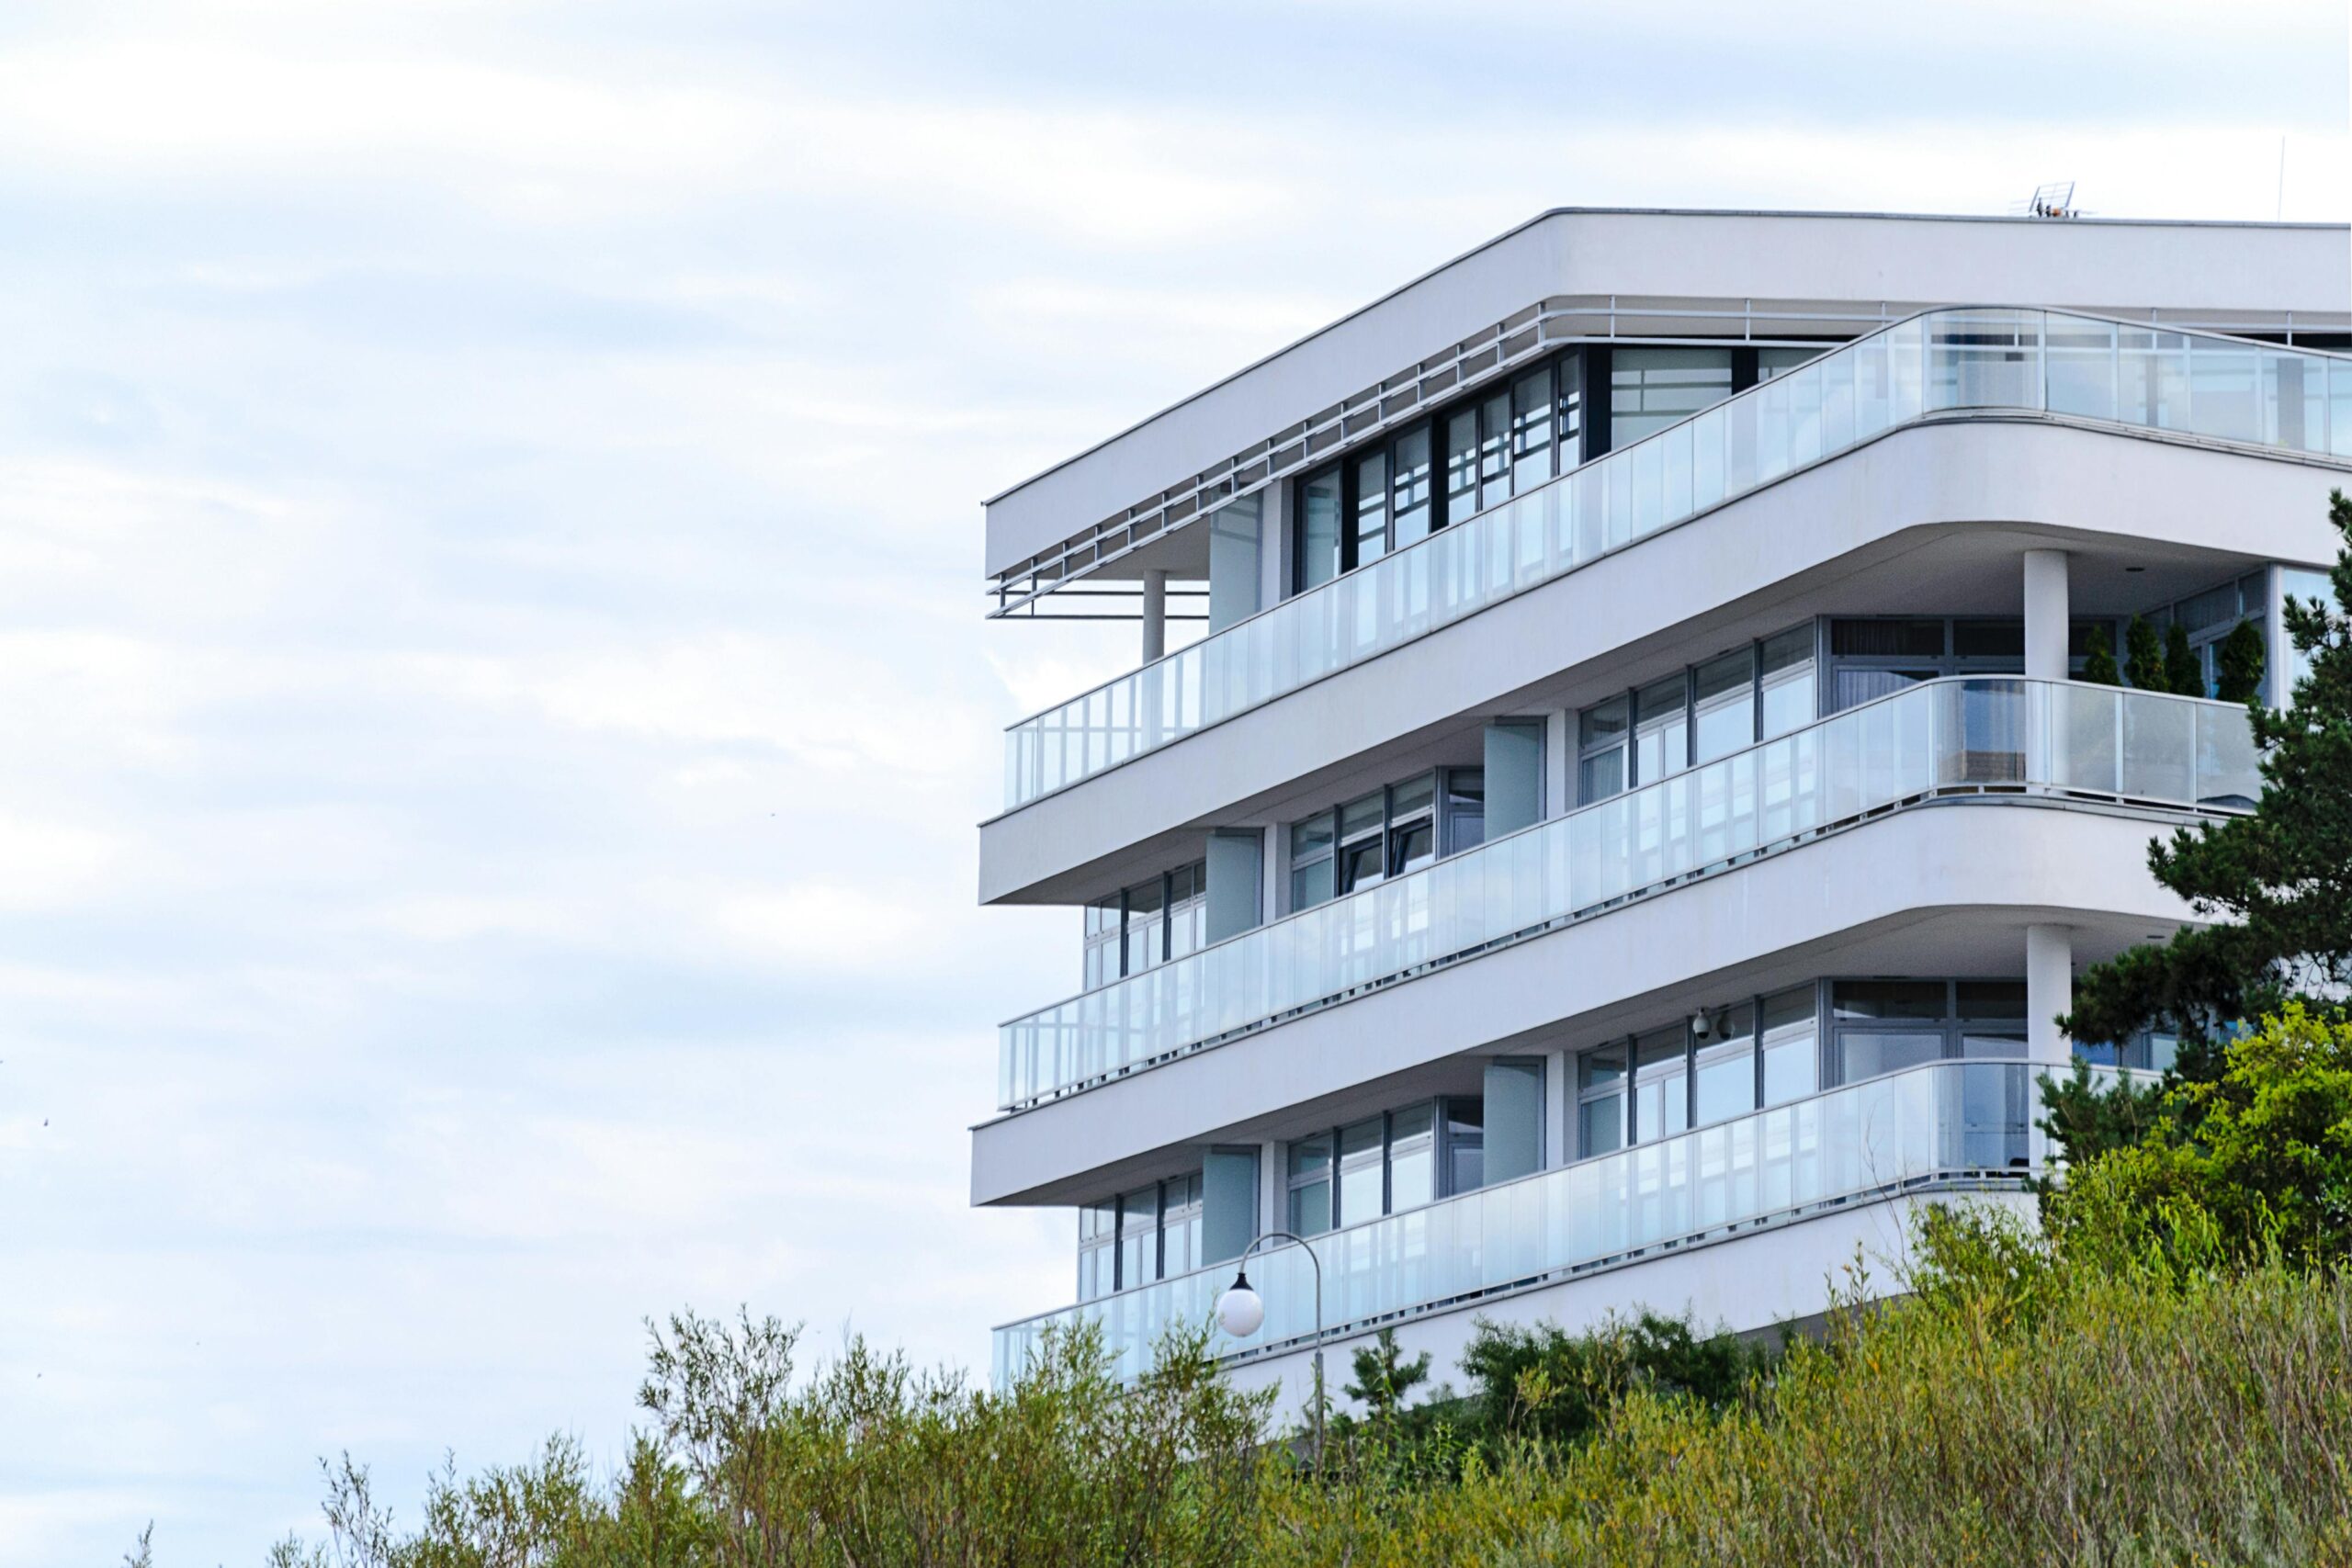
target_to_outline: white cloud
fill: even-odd
[[[1132,665],[1133,626],[982,624],[977,500],[1550,204],[1623,201],[1996,209],[2039,179],[2073,174],[2094,209],[2159,215],[2267,215],[2284,131],[2290,217],[2341,216],[2344,104],[2284,98],[2297,60],[2342,61],[2341,13],[2278,6],[2222,30],[2184,3],[2049,13],[2018,0],[1974,42],[1928,12],[1524,6],[1487,28],[1409,6],[1262,8],[1229,17],[1088,9],[199,1],[35,13],[0,58],[0,1226],[11,1247],[0,1339],[0,1561],[113,1561],[152,1512],[163,1560],[243,1562],[314,1513],[313,1458],[350,1446],[412,1516],[417,1477],[452,1444],[465,1463],[511,1461],[560,1425],[611,1453],[628,1427],[644,1314],[741,1302],[981,1365],[988,1326],[1068,1294],[1068,1215],[965,1210],[966,1129],[990,1103],[993,1021],[1065,993],[1078,966],[1071,910],[972,908],[973,820],[996,808],[1002,726]]]

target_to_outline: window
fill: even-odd
[[[1082,1206],[1080,1211],[1079,1263],[1079,1299],[1088,1300],[1194,1270],[1202,1266],[1203,1177],[1196,1171],[1136,1189],[1118,1197]]]
[[[1960,1055],[1964,1057],[2018,1058],[2027,1055],[2027,998],[2022,981],[1961,981],[1955,984],[1956,1015],[1960,1032]]]
[[[1111,1293],[1116,1288],[1115,1247],[1117,1205],[1114,1200],[1082,1206],[1080,1211],[1079,1269],[1078,1300],[1084,1301]]]
[[[1323,1134],[1293,1142],[1289,1146],[1287,1229],[1301,1236],[1314,1236],[1334,1228],[1331,1177],[1333,1134]]]
[[[1339,1131],[1339,1177],[1337,1224],[1344,1225],[1385,1213],[1385,1118],[1374,1117]]]
[[[1404,875],[1435,862],[1435,777],[1432,773],[1390,789],[1387,875]]]
[[[1294,592],[1306,591],[1425,537],[1436,528],[1467,518],[1556,477],[1577,461],[1581,449],[1581,359],[1574,351],[1529,369],[1361,448],[1297,482]]]
[[[1577,1059],[1576,1147],[1580,1159],[1610,1153],[1631,1142],[1650,1143],[1687,1130],[1810,1095],[1815,1088],[1815,987],[1809,984],[1781,992],[1702,1010],[1703,1032],[1691,1020],[1586,1050]],[[1626,1093],[1629,1062],[1632,1079],[1630,1115]]]
[[[1760,644],[1759,709],[1761,737],[1768,739],[1804,727],[1819,716],[1815,675],[1815,630],[1804,625],[1766,639]]]
[[[1341,512],[1339,471],[1336,468],[1306,479],[1301,483],[1298,536],[1297,588],[1303,592],[1332,580],[1341,570]]]
[[[1513,493],[1521,493],[1555,477],[1554,369],[1548,367],[1518,378],[1512,384],[1510,408],[1510,472]]]
[[[1707,1014],[1708,1034],[1694,1041],[1691,1123],[1699,1126],[1751,1111],[1757,1109],[1758,1083],[1754,1004],[1744,1002]]]
[[[1484,813],[1482,769],[1436,769],[1291,825],[1291,908],[1294,912],[1423,868],[1444,853],[1457,853],[1482,841]],[[1445,822],[1440,823],[1441,791],[1445,804]]]
[[[1092,990],[1121,976],[1121,947],[1124,939],[1121,919],[1121,897],[1116,897],[1087,905],[1084,912],[1083,963],[1084,988]]]
[[[1449,1195],[1473,1191],[1484,1184],[1483,1103],[1477,1099],[1450,1099],[1442,1102],[1445,1127],[1447,1189]]]
[[[1339,893],[1342,896],[1377,884],[1385,878],[1388,853],[1385,829],[1385,792],[1379,791],[1341,807],[1339,813]]]
[[[1831,987],[1838,1081],[1849,1083],[1934,1061],[1951,1059],[2018,1059],[2027,1053],[2026,987],[2018,980],[1838,980]]]
[[[1118,1262],[1120,1289],[1127,1289],[1159,1279],[1159,1189],[1155,1183],[1120,1196]]]
[[[1618,348],[1611,356],[1610,449],[1616,450],[1654,434],[1732,395],[1732,349],[1700,347]]]
[[[1634,697],[1634,728],[1633,761],[1634,781],[1645,784],[1684,771],[1689,761],[1688,687],[1686,675],[1679,674],[1637,691]]]
[[[1757,741],[1814,722],[1815,713],[1814,626],[1809,623],[1733,650],[1583,711],[1578,718],[1578,802],[1587,805],[1740,750]]]
[[[1440,1106],[1451,1109],[1450,1125],[1460,1126],[1465,1107],[1475,1145],[1477,1100],[1419,1103],[1289,1144],[1289,1230],[1308,1236],[1424,1205],[1439,1197],[1469,1189],[1452,1185],[1440,1192]],[[1462,1140],[1448,1139],[1457,1154]]]
[[[1195,1173],[1161,1183],[1161,1278],[1174,1278],[1203,1267],[1202,1246],[1203,1181]]]
[[[1478,846],[1484,840],[1485,807],[1483,768],[1446,769],[1445,829],[1443,853],[1455,854]]]
[[[2022,673],[2024,667],[2024,629],[2019,618],[1841,618],[1830,622],[1830,712],[1838,712],[1922,682],[1956,675]],[[2113,649],[2114,623],[2102,619],[2072,620],[2069,626],[2070,669],[2078,673],[2095,641],[2105,637]]]
[[[1165,914],[1167,891],[1162,879],[1156,879],[1126,891],[1126,961],[1124,974],[1138,975],[1166,961],[1167,947]]]
[[[1292,867],[1290,908],[1303,909],[1330,899],[1335,895],[1336,880],[1334,854],[1337,812],[1326,812],[1291,826]]]
[[[1426,1104],[1392,1113],[1389,1119],[1388,1171],[1388,1213],[1397,1213],[1430,1202],[1436,1198],[1434,1108]]]
[[[1816,1090],[1818,1056],[1815,988],[1809,985],[1766,998],[1763,1002],[1760,1036],[1762,1101],[1768,1107],[1806,1097]]]
[[[1433,527],[1432,503],[1433,476],[1430,430],[1426,423],[1397,437],[1392,447],[1392,518],[1396,537],[1400,547],[1426,536]]]
[[[1584,711],[1580,716],[1579,801],[1588,804],[1611,796],[1628,787],[1630,781],[1627,754],[1627,734],[1631,698],[1621,696]]]
[[[1753,648],[1740,649],[1697,667],[1693,679],[1692,762],[1702,763],[1752,745],[1755,739],[1756,662]]]
[[[1688,1040],[1688,1025],[1679,1023],[1635,1036],[1633,1043],[1634,1075],[1632,1138],[1637,1142],[1650,1142],[1685,1131],[1690,1124]]]
[[[1088,990],[1140,973],[1206,945],[1206,862],[1194,862],[1086,907],[1084,936],[1084,982]]]
[[[1356,495],[1353,524],[1354,560],[1359,565],[1379,558],[1388,547],[1388,501],[1390,492],[1387,452],[1375,449],[1352,465],[1356,478]]]
[[[1626,1048],[1622,1042],[1582,1052],[1578,1058],[1577,1145],[1580,1157],[1591,1157],[1614,1151],[1624,1145],[1626,1115],[1624,1096]]]
[[[1757,349],[1757,378],[1759,383],[1788,373],[1810,362],[1828,350],[1826,345],[1821,347],[1810,346],[1765,346]]]

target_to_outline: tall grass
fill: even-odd
[[[677,1319],[655,1336],[642,1404],[650,1424],[616,1473],[597,1477],[574,1443],[471,1477],[437,1477],[413,1527],[394,1528],[371,1497],[367,1472],[348,1461],[329,1471],[328,1532],[315,1543],[283,1543],[273,1562],[342,1568],[525,1568],[525,1565],[2352,1563],[2352,1285],[2342,1272],[2278,1260],[2208,1267],[2190,1251],[2139,1249],[2132,1233],[2044,1239],[1997,1217],[1941,1213],[1920,1237],[1924,1261],[1905,1300],[1846,1305],[1821,1341],[1758,1361],[1732,1398],[1699,1397],[1672,1377],[1630,1377],[1613,1352],[1552,1358],[1550,1396],[1570,1393],[1599,1412],[1572,1440],[1544,1435],[1543,1422],[1461,1431],[1451,1416],[1351,1423],[1317,1471],[1268,1441],[1272,1410],[1216,1375],[1200,1340],[1176,1340],[1138,1389],[1117,1391],[1102,1373],[1097,1346],[1083,1337],[1057,1340],[1014,1386],[999,1393],[854,1346],[840,1360],[796,1378],[797,1335],[772,1322]],[[1492,1389],[1452,1407],[1466,1424],[1522,1406]],[[1590,1388],[1560,1390],[1561,1368],[1598,1368]]]

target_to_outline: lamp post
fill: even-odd
[[[1306,1239],[1289,1232],[1265,1232],[1252,1240],[1238,1258],[1236,1280],[1219,1299],[1216,1309],[1219,1325],[1232,1338],[1245,1338],[1258,1330],[1265,1318],[1263,1300],[1250,1284],[1243,1266],[1252,1252],[1270,1241],[1288,1241],[1299,1247],[1310,1259],[1315,1274],[1315,1332],[1313,1345],[1316,1463],[1319,1471],[1325,1445],[1325,1387],[1324,1383],[1322,1279],[1319,1258]]]

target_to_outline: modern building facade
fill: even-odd
[[[2211,682],[2214,648],[2243,620],[2262,630],[2269,700],[2291,686],[2280,598],[2320,592],[2334,548],[2324,498],[2352,467],[2352,276],[2343,227],[1564,209],[1544,215],[987,503],[987,576],[999,617],[1120,611],[1141,619],[1140,666],[1010,728],[1003,812],[981,826],[981,900],[1075,907],[1070,997],[1005,998],[998,1106],[973,1132],[972,1201],[1074,1210],[1069,1296],[997,1331],[1000,1376],[1053,1324],[1095,1320],[1130,1371],[1170,1322],[1205,1320],[1244,1247],[1274,1231],[1311,1237],[1331,1350],[1386,1326],[1447,1365],[1478,1315],[1582,1323],[1639,1305],[1747,1330],[1818,1314],[1843,1265],[1896,1250],[1914,1204],[1959,1191],[2011,1203],[2041,1158],[2032,1077],[2082,1052],[2110,1066],[2161,1066],[2168,1042],[2070,1043],[2055,1028],[2079,968],[2194,918],[2147,873],[2150,839],[2251,805],[2260,784],[2242,705],[2079,679],[2132,616],[2185,627]],[[1316,1332],[1316,1269],[1287,1243],[1251,1259],[1267,1322],[1219,1348],[1242,1381],[1303,1382]],[[1169,653],[1168,622],[1205,615],[1205,636]]]

